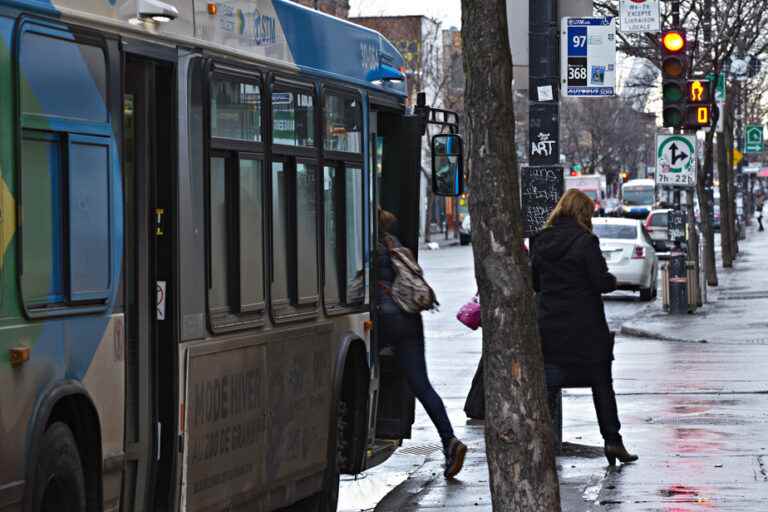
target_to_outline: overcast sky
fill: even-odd
[[[452,26],[459,28],[461,24],[461,0],[350,0],[350,16],[365,16],[424,15],[441,20],[443,28],[448,28]]]

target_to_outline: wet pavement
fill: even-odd
[[[563,404],[565,452],[558,460],[563,511],[768,511],[768,285],[768,236],[753,232],[741,243],[742,253],[734,270],[720,271],[721,287],[708,295],[712,302],[695,315],[674,318],[661,312],[661,303],[641,303],[634,294],[620,293],[606,298],[606,311],[612,328],[643,335],[639,337],[618,336],[614,376],[623,434],[628,448],[641,456],[638,463],[610,468],[601,453],[601,441],[589,390],[565,390]],[[422,253],[421,261],[442,305],[440,313],[425,315],[428,366],[433,384],[445,402],[457,434],[471,447],[464,470],[454,482],[442,479],[442,459],[435,430],[419,404],[412,438],[386,463],[367,472],[363,480],[343,482],[339,510],[361,510],[375,508],[376,512],[423,510],[491,510],[482,423],[468,422],[462,408],[481,350],[481,333],[469,331],[455,320],[455,312],[475,291],[470,247],[450,247]]]

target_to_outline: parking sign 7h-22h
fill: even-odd
[[[562,21],[561,40],[561,79],[563,96],[590,97],[613,96],[615,92],[616,72],[615,18],[575,18],[563,17]]]
[[[697,168],[696,137],[691,135],[656,134],[657,146],[657,165],[656,184],[664,186],[691,187],[696,185]]]

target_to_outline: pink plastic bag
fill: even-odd
[[[481,325],[481,312],[479,300],[477,296],[476,296],[460,308],[457,314],[457,319],[472,330],[477,330]]]

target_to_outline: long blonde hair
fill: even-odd
[[[592,232],[592,217],[594,210],[594,203],[592,199],[578,189],[569,189],[561,198],[552,212],[549,217],[545,227],[552,227],[560,218],[572,218],[585,229]]]

